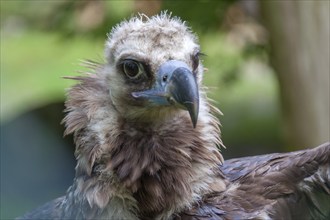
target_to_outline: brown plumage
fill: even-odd
[[[69,90],[64,122],[66,126],[66,134],[73,134],[76,145],[75,155],[77,159],[76,174],[73,185],[68,189],[67,194],[23,216],[22,219],[211,219],[264,219],[295,218],[301,215],[305,218],[325,219],[330,216],[330,171],[330,147],[329,143],[314,149],[297,152],[259,156],[224,161],[218,149],[222,144],[220,137],[219,122],[216,115],[220,112],[209,103],[202,84],[203,67],[198,58],[201,52],[196,38],[179,18],[172,18],[165,14],[148,18],[144,16],[135,17],[116,26],[110,34],[105,46],[106,63],[85,62],[91,69],[90,73],[77,77],[68,77],[79,82]]]

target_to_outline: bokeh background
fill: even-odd
[[[160,0],[152,1],[128,0],[124,1],[70,0],[39,1],[35,0],[1,0],[1,64],[1,219],[11,219],[47,201],[64,194],[71,183],[74,176],[75,159],[73,155],[74,147],[71,136],[62,138],[64,127],[60,123],[63,117],[65,89],[74,83],[61,77],[76,75],[85,68],[79,66],[80,60],[89,59],[103,62],[103,48],[106,35],[113,25],[140,12],[150,16],[165,9],[186,21],[198,36],[204,56],[203,61],[208,70],[205,74],[204,82],[209,88],[209,95],[224,114],[220,119],[222,123],[222,137],[227,149],[222,149],[224,157],[228,158],[274,152],[281,152],[312,147],[329,140],[329,46],[330,9],[328,0],[301,1],[213,0],[187,1]]]

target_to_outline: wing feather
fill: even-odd
[[[311,149],[287,153],[278,153],[227,160],[219,169],[228,180],[227,189],[225,192],[206,195],[202,201],[189,210],[180,214],[185,219],[208,219],[216,219],[215,216],[219,219],[283,219],[284,215],[286,219],[330,219],[330,143],[326,143],[318,147]]]

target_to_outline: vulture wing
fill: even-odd
[[[284,219],[330,219],[330,143],[326,143],[316,148],[294,152],[286,153],[279,153],[257,156],[239,158],[235,159],[227,160],[220,169],[228,180],[228,185],[227,190],[223,193],[219,193],[209,194],[205,196],[202,202],[196,205],[191,209],[181,214],[181,219]]]

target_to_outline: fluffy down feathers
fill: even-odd
[[[286,217],[296,218],[301,213],[305,217],[325,219],[329,216],[329,207],[322,202],[329,202],[330,180],[330,146],[327,144],[311,150],[282,154],[276,154],[229,160],[224,163],[218,147],[223,145],[220,138],[219,122],[216,115],[220,112],[209,103],[202,85],[203,66],[199,60],[200,49],[195,36],[180,19],[161,14],[150,18],[143,16],[135,17],[114,27],[109,35],[105,45],[106,64],[100,64],[90,61],[86,63],[90,70],[88,74],[77,77],[68,77],[78,82],[68,92],[65,120],[66,134],[73,134],[76,146],[75,154],[77,161],[76,176],[72,185],[65,196],[57,199],[23,216],[22,219],[185,219],[276,219]],[[196,83],[199,98],[187,96],[181,92],[188,92],[180,87],[173,89],[178,83],[176,77],[186,76],[178,82],[185,88],[184,81],[193,75],[192,84]],[[192,105],[199,105],[199,114],[196,127],[191,125],[192,115],[185,102],[186,97],[193,100]],[[173,63],[182,65],[170,73],[160,71],[173,69]],[[133,95],[139,93],[143,99]],[[296,207],[305,212],[295,211]]]

